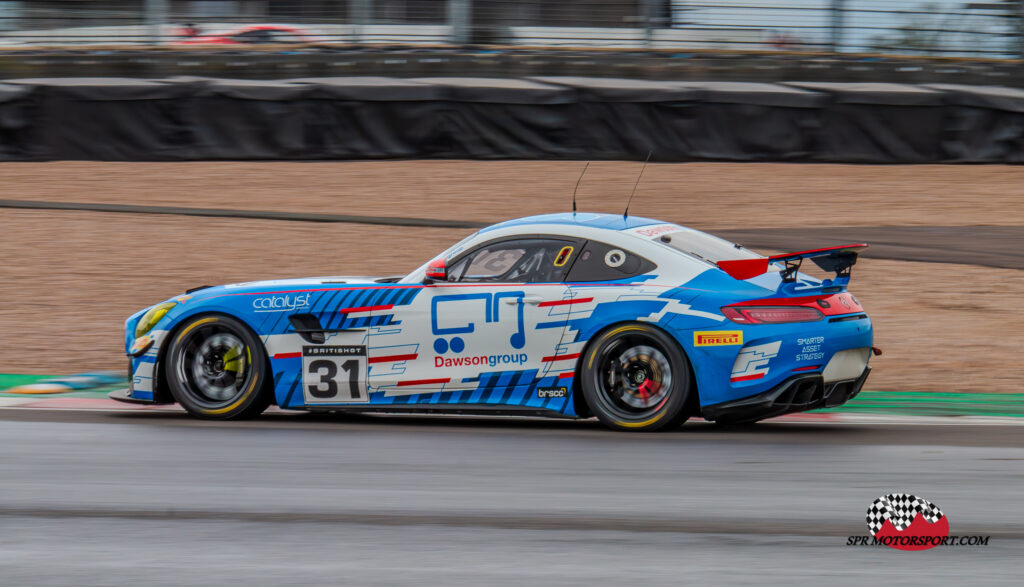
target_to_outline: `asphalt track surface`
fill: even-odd
[[[887,423],[762,423],[752,427],[726,428],[695,422],[673,433],[631,434],[606,431],[594,422],[273,414],[244,423],[201,422],[177,413],[38,410],[0,408],[0,585],[306,585],[740,584],[825,583],[832,585],[895,584],[1018,584],[1024,540],[1024,426]],[[876,497],[891,492],[912,492],[938,504],[949,518],[953,535],[991,535],[987,547],[945,547],[922,552],[845,546],[849,535],[866,535],[865,510]]]

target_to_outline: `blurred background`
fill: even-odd
[[[871,384],[886,391],[1018,392],[1022,377],[1006,367],[1024,340],[1024,317],[1003,311],[1024,289],[1019,251],[1024,220],[1019,162],[1024,160],[1024,95],[1022,69],[1024,2],[830,0],[594,1],[349,0],[261,1],[246,0],[0,1],[0,238],[10,259],[2,282],[0,372],[45,375],[122,367],[119,330],[125,315],[195,285],[307,274],[401,274],[477,226],[525,214],[564,211],[583,161],[596,162],[580,186],[581,207],[616,212],[648,153],[654,163],[637,190],[637,212],[708,230],[764,251],[799,250],[845,241],[873,243],[853,285],[875,316],[882,355]],[[315,224],[282,219],[281,214],[367,215],[420,228],[341,221]],[[71,342],[59,367],[44,359],[55,338]],[[955,356],[932,352],[937,340],[960,349]],[[30,319],[36,309],[61,318],[50,323]],[[317,254],[299,252],[314,242]]]
[[[184,44],[206,37],[222,44],[321,43],[328,45],[375,44],[554,46],[655,49],[883,53],[986,57],[1015,57],[1021,55],[1021,5],[1017,0],[995,0],[988,2],[887,0],[575,0],[559,2],[496,0],[119,0],[101,2],[86,0],[27,1],[6,0],[0,2],[0,28],[7,43],[31,45],[76,44]]]
[[[0,1],[0,238],[9,257],[0,310],[0,373],[47,375],[122,367],[121,323],[129,313],[199,284],[318,274],[401,274],[477,226],[520,215],[564,211],[583,161],[596,161],[579,190],[582,208],[616,212],[648,153],[653,163],[637,190],[636,212],[708,230],[764,251],[798,250],[850,241],[872,243],[853,285],[876,317],[878,342],[885,351],[870,383],[875,389],[923,392],[1006,393],[1020,391],[1020,373],[1006,368],[1024,339],[1024,316],[1004,310],[1024,291],[1019,251],[1024,223],[1020,162],[1024,159],[1024,91],[1021,59],[1024,2],[821,0],[622,1],[314,0],[283,2],[238,0]],[[297,222],[281,215],[371,215],[393,226],[346,221]],[[58,367],[44,357],[56,338],[70,343]],[[41,322],[31,318],[37,310],[60,319]],[[935,353],[936,341],[958,353]]]
[[[1023,526],[1020,418],[1024,413],[1019,349],[1024,348],[1024,167],[1024,0],[560,0],[0,0],[0,506],[0,584],[466,584],[760,584],[798,580],[860,585],[879,576],[906,584],[978,581],[1016,585]],[[736,430],[693,420],[679,431],[656,435],[613,434],[590,422],[269,413],[254,422],[195,422],[173,407],[114,407],[106,392],[125,386],[124,318],[138,310],[201,285],[307,276],[404,274],[480,226],[524,215],[569,211],[577,180],[580,211],[620,213],[649,155],[629,211],[715,233],[767,254],[860,242],[872,245],[853,269],[851,289],[871,315],[880,349],[864,392],[836,412],[803,414]],[[864,512],[873,499],[909,490],[942,506],[958,535],[993,535],[991,548],[939,550],[880,568],[878,550],[842,547],[849,535],[865,535]]]

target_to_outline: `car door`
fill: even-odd
[[[562,282],[567,269],[571,266],[580,243],[572,238],[539,236],[494,239],[452,259],[446,281],[426,285],[410,304],[389,309],[392,331],[380,328],[369,335],[370,356],[391,354],[390,348],[400,348],[407,358],[401,365],[371,366],[369,377],[373,390],[384,390],[386,398],[459,391],[446,400],[451,403],[487,403],[490,391],[531,385],[536,378],[564,367],[571,370],[573,362],[560,356],[558,350],[568,314],[566,297],[568,289]]]

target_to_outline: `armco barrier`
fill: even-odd
[[[0,160],[99,160],[122,161],[240,159],[261,160],[418,158],[519,159],[642,159],[652,150],[654,161],[815,161],[877,163],[974,162],[1016,163],[1024,159],[1024,90],[988,86],[805,82],[775,83],[659,81],[569,77],[545,77],[516,79],[348,77],[262,81],[198,78],[155,80],[111,78],[20,79],[0,82]]]

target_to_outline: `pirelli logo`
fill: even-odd
[[[743,345],[743,331],[718,331],[708,332],[694,331],[694,345],[699,347],[702,346],[718,346]]]

